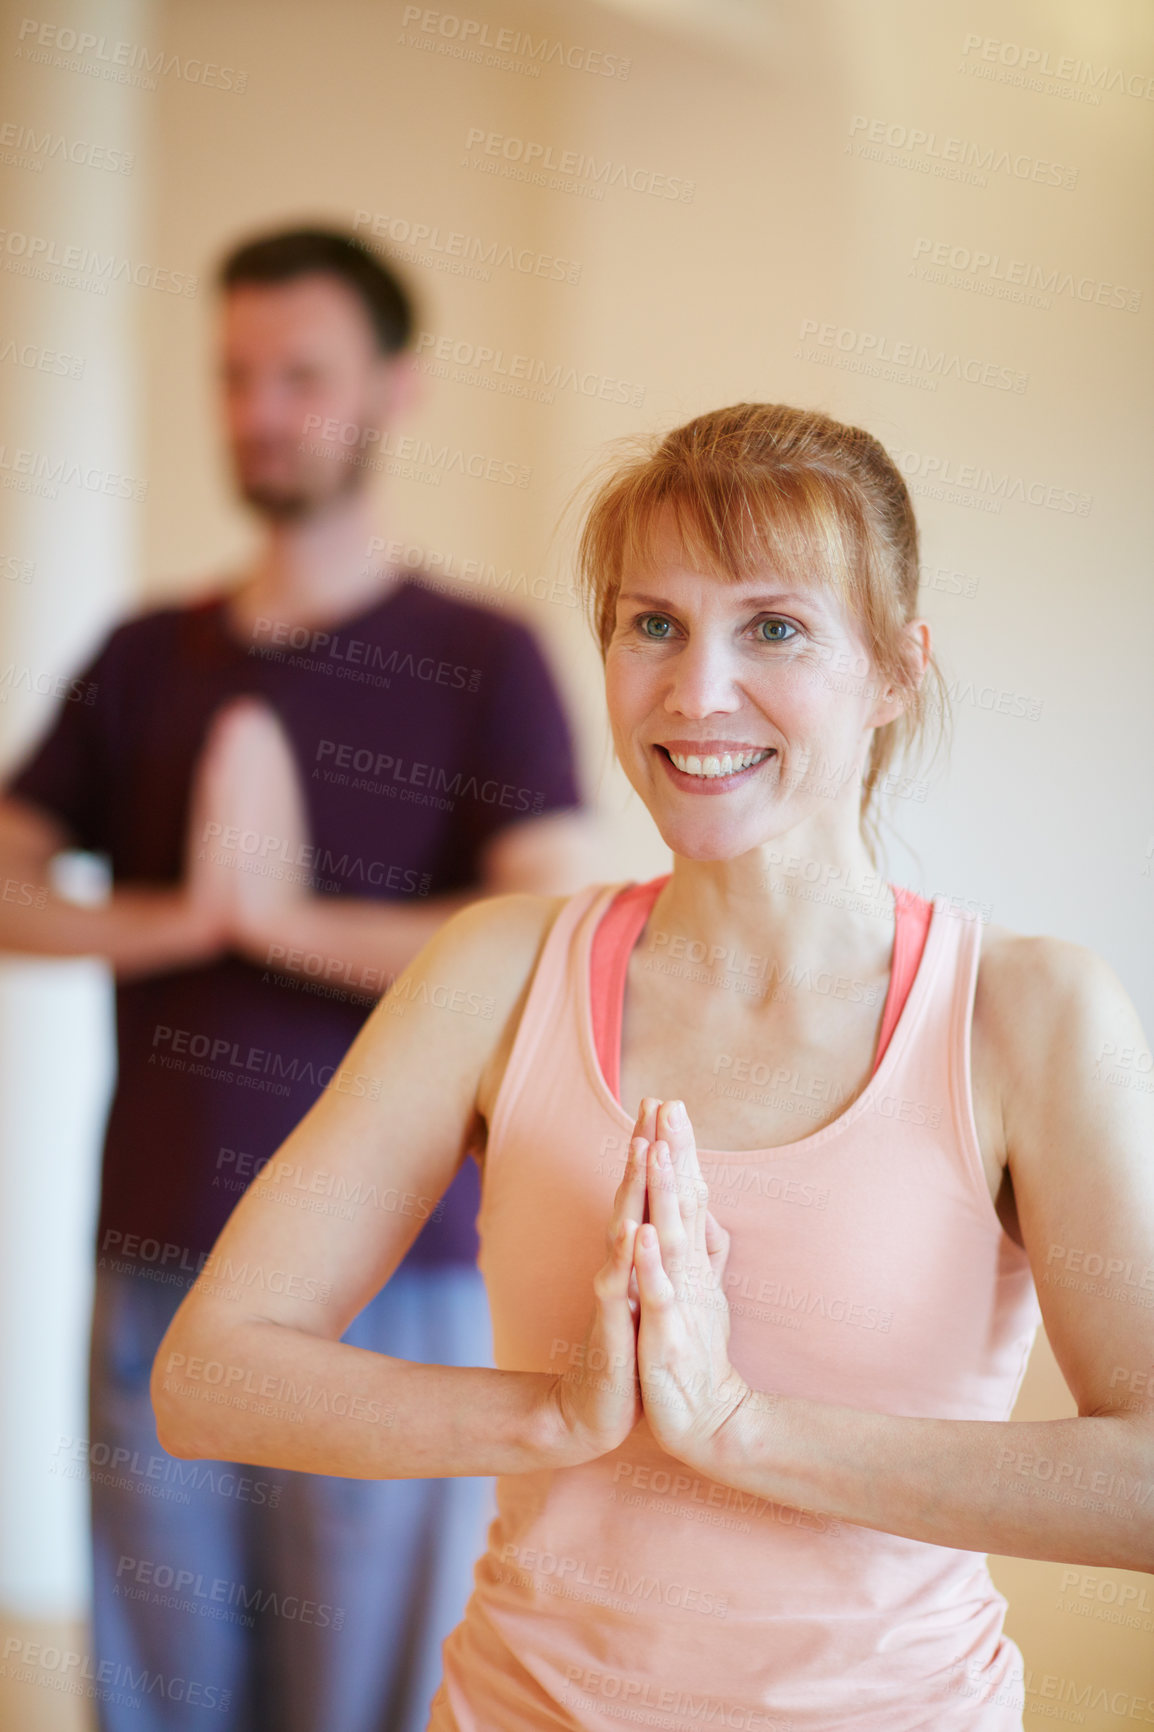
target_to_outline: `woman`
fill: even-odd
[[[593,500],[581,542],[584,580],[603,651],[616,754],[673,853],[672,872],[643,885],[594,885],[569,898],[495,897],[458,914],[428,943],[367,1022],[342,1071],[239,1205],[158,1354],[152,1387],[164,1445],[173,1452],[360,1477],[499,1474],[499,1510],[465,1618],[448,1639],[434,1732],[652,1725],[1003,1731],[1021,1725],[1022,1669],[981,1553],[1154,1570],[1154,1426],[1127,1383],[1150,1359],[1154,1211],[1147,1098],[1110,1084],[1103,1058],[1144,1044],[1134,1011],[1106,965],[1074,945],[1014,935],[877,881],[867,837],[888,767],[924,726],[935,675],[928,625],[916,619],[917,534],[906,486],[875,439],[814,412],[744,404],[698,418],[610,476]],[[483,1164],[482,1251],[500,1370],[443,1368],[375,1356],[339,1342],[470,1151]],[[1079,1410],[1072,1420],[1009,1423],[1040,1311]],[[332,1215],[286,1207],[305,1191],[334,1201]],[[230,1268],[280,1274],[238,1295]]]

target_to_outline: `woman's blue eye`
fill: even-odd
[[[640,615],[637,622],[643,634],[655,641],[666,640],[671,634],[671,622],[664,616],[656,614]],[[757,629],[768,628],[763,641],[782,642],[788,641],[797,634],[797,629],[788,621],[781,619],[767,619],[759,622]]]

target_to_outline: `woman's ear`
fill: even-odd
[[[920,687],[928,669],[932,653],[932,631],[928,620],[916,619],[909,622],[903,627],[904,643],[903,650],[912,688],[916,690]],[[881,727],[898,718],[907,709],[907,698],[902,688],[889,684],[879,691],[876,704],[868,725],[872,727]]]
[[[910,647],[912,665],[915,676],[913,684],[919,688],[929,667],[932,655],[932,629],[928,621],[920,618],[909,622],[904,628]]]

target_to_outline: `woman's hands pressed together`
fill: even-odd
[[[677,1458],[708,1472],[716,1436],[753,1392],[728,1359],[730,1313],[723,1283],[730,1238],[708,1209],[708,1190],[700,1170],[693,1131],[683,1102],[643,1098],[606,1232],[607,1258],[593,1281],[594,1307],[586,1337],[571,1356],[572,1362],[556,1380],[554,1397],[577,1461],[586,1461],[620,1446],[644,1414],[657,1443]]]
[[[617,1447],[631,1432],[642,1415],[636,1351],[639,1299],[634,1264],[635,1241],[645,1210],[647,1176],[645,1150],[655,1124],[655,1102],[646,1100],[642,1104],[627,1153],[625,1170],[606,1230],[607,1258],[593,1280],[594,1307],[585,1339],[571,1355],[571,1363],[557,1378],[552,1392],[567,1440],[572,1443],[577,1462],[592,1459]]]
[[[637,1360],[645,1416],[658,1443],[673,1456],[708,1472],[717,1435],[752,1393],[748,1384],[731,1364],[728,1351],[730,1316],[723,1280],[731,1240],[708,1209],[708,1189],[701,1172],[692,1128],[683,1101],[659,1102],[655,1116],[658,1135],[648,1141],[645,1149],[649,1221],[635,1233],[634,1261],[639,1297]]]

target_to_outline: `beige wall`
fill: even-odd
[[[494,265],[488,281],[411,263],[428,332],[628,385],[632,402],[599,401],[562,386],[552,402],[528,401],[455,378],[434,379],[410,433],[531,469],[526,489],[445,474],[440,484],[381,478],[381,533],[543,582],[546,599],[512,599],[545,639],[577,721],[586,782],[606,818],[605,876],[648,876],[668,863],[660,838],[610,759],[597,656],[578,612],[548,586],[569,581],[569,540],[553,531],[560,509],[604,442],[743,397],[810,403],[870,427],[902,461],[918,491],[930,617],[947,676],[960,683],[951,765],[895,803],[894,875],[925,892],[948,892],[1020,930],[1055,932],[1102,952],[1153,1023],[1151,731],[1148,436],[1152,124],[1154,79],[1154,18],[1144,0],[1003,0],[1002,5],[848,0],[602,6],[471,0],[443,13],[630,60],[626,78],[546,64],[537,77],[454,58],[437,32],[416,37],[394,0],[172,0],[159,18],[169,47],[247,73],[243,93],[169,78],[153,100],[150,249],[158,265],[207,275],[218,248],[255,224],[373,212],[397,240],[418,223],[579,264],[578,282],[555,282]],[[249,530],[229,498],[211,416],[211,298],[138,297],[146,350],[147,596],[186,594],[242,554]],[[1122,1723],[1121,1695],[1154,1696],[1154,1581],[1117,1572],[1082,1572],[1072,1585],[1059,1565],[1000,1559],[993,1565],[1030,1670],[1027,1725],[1044,1723],[1063,1694],[1114,1692],[1114,1708],[1087,1708],[1078,1724],[1105,1729]],[[599,200],[479,171],[466,139],[474,127],[693,184],[690,197],[665,198],[610,185]],[[1074,1411],[1045,1344],[1038,1346],[1018,1414],[1044,1418]],[[936,246],[996,256],[1001,264],[942,282],[926,276]],[[1012,259],[1055,279],[1050,306],[1000,295]],[[1108,1622],[1110,1583],[1140,1589],[1138,1628]],[[945,356],[944,373],[875,359],[883,342]],[[969,148],[989,165],[955,178],[935,171]],[[1075,297],[1083,294],[1142,291],[1138,312]],[[1026,53],[1062,71],[1017,83]],[[1081,61],[1107,70],[1105,88],[1078,81]]]

